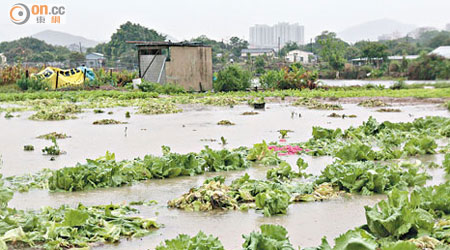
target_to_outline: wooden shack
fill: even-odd
[[[179,43],[165,42],[152,42],[132,41],[136,46],[138,50],[138,55],[139,77],[146,81],[164,84],[168,83],[177,84],[183,87],[187,90],[200,91],[211,90],[213,77],[212,66],[212,51],[211,47],[196,43],[189,43],[183,42]]]

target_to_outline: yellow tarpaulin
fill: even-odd
[[[43,78],[48,80],[52,89],[72,87],[73,86],[77,86],[84,85],[85,81],[89,81],[88,77],[85,77],[83,71],[79,69],[75,68],[64,70],[59,68],[51,67],[47,67],[42,71],[34,75],[34,76]]]

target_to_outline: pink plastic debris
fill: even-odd
[[[268,146],[269,151],[270,150],[274,150],[275,152],[279,152],[278,154],[279,156],[292,155],[298,154],[301,151],[309,151],[309,149],[304,149],[299,146],[295,146],[287,145],[280,147],[273,145]]]

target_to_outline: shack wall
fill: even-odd
[[[212,68],[212,51],[211,47],[183,47],[170,47],[170,61],[166,61],[166,83],[175,83],[181,85],[187,90],[191,90],[200,91],[200,82],[203,90],[212,90],[212,79],[213,75]]]

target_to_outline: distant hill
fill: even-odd
[[[416,28],[416,26],[411,24],[405,24],[394,20],[388,19],[381,19],[372,21],[353,26],[342,31],[337,34],[339,38],[343,39],[345,41],[353,43],[362,40],[366,40],[377,41],[380,36],[387,36],[388,37],[393,34],[404,36]]]
[[[85,38],[81,36],[78,36],[63,32],[56,31],[50,30],[46,30],[41,32],[40,32],[33,35],[31,37],[41,40],[42,40],[49,44],[55,45],[66,46],[66,47],[70,45],[75,44],[79,45],[80,42],[82,46],[83,47],[87,48],[96,46],[99,42]]]

